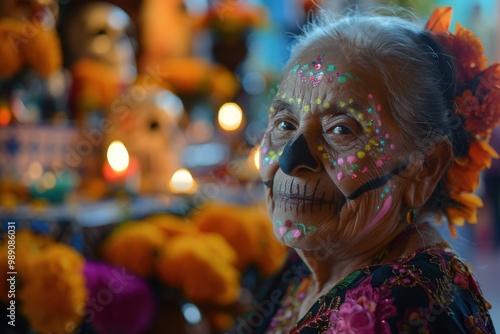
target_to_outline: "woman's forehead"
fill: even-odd
[[[294,104],[303,104],[305,109],[313,109],[314,104],[323,104],[327,105],[345,100],[345,101],[352,100],[359,104],[368,104],[368,95],[378,95],[379,89],[371,90],[368,81],[364,78],[368,76],[358,74],[359,67],[354,66],[350,66],[333,52],[317,53],[322,51],[320,50],[308,51],[301,53],[291,61],[285,72],[281,82],[275,99]],[[307,107],[307,103],[312,104]]]

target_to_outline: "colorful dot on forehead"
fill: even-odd
[[[317,105],[320,105],[322,102],[323,101],[319,98],[317,98],[315,102],[316,102]]]
[[[331,107],[331,104],[329,102],[325,102],[323,105],[323,107],[327,109]]]
[[[340,101],[339,103],[339,107],[343,108],[344,106],[345,108],[346,104],[344,101]]]
[[[305,105],[303,108],[304,111],[306,112],[310,111],[310,106],[309,105]]]

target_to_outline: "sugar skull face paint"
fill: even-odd
[[[401,133],[388,110],[385,90],[377,86],[377,79],[369,76],[350,74],[347,81],[339,80],[328,82],[329,69],[343,73],[353,73],[342,57],[307,50],[291,64],[269,109],[269,124],[261,146],[261,175],[266,187],[269,209],[273,222],[276,237],[292,247],[313,248],[319,239],[326,236],[338,245],[380,230],[383,222],[396,220],[401,203],[394,200],[400,189],[401,178],[394,177],[406,167],[405,153],[397,146]]]

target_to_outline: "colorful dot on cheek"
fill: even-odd
[[[300,103],[302,102],[302,99],[301,98],[297,98],[297,102]]]
[[[317,150],[319,151],[323,151],[324,149],[324,147],[320,145],[321,146],[317,146]]]
[[[337,161],[338,165],[342,166],[344,163],[344,159],[342,158],[338,158]]]
[[[262,149],[262,153],[264,153],[264,154],[268,152],[268,147],[263,147]]]
[[[365,157],[365,152],[361,151],[357,152],[358,159],[359,158],[361,159]]]
[[[369,151],[371,148],[371,146],[369,145],[365,145],[365,151]]]
[[[354,174],[351,175],[351,179],[356,179],[357,178],[357,174],[352,173]]]
[[[368,171],[368,167],[366,166],[364,166],[364,168],[362,170],[363,173],[366,173]]]
[[[390,147],[393,151],[395,149],[395,145],[393,144],[391,144]]]
[[[290,103],[294,103],[294,99],[293,98],[289,98],[288,101]]]
[[[286,98],[286,93],[284,93],[280,96],[283,98]]]
[[[376,161],[377,168],[378,167],[382,167],[383,165],[383,161],[379,159],[379,160]]]
[[[321,156],[323,156],[323,158],[328,159],[330,158],[330,154],[329,153],[325,153]]]
[[[284,227],[280,227],[279,229],[279,233],[282,237],[286,232],[286,229]]]
[[[390,134],[388,133],[386,133],[385,136],[386,139],[389,139],[390,138]]]
[[[269,110],[270,114],[271,113],[275,111],[275,108],[274,107],[270,107]]]
[[[335,67],[334,65],[328,65],[327,70],[331,72],[332,71],[336,68]]]
[[[338,180],[340,181],[343,177],[343,173],[342,172],[338,172],[340,173],[336,173],[338,174],[336,175]]]
[[[369,99],[373,99],[374,97],[375,96],[371,93],[369,93],[368,96]]]
[[[346,104],[344,101],[340,101],[339,103],[339,107],[343,108],[344,106],[345,108]]]
[[[292,222],[289,220],[288,219],[285,223],[285,226],[289,228],[292,226]]]
[[[361,120],[365,119],[364,118],[364,115],[360,113],[358,115],[358,119]]]
[[[317,105],[320,105],[322,102],[322,100],[318,98],[319,99],[315,99],[317,100],[315,101]]]
[[[349,155],[347,159],[348,163],[353,164],[355,161],[356,163],[356,157],[351,155],[350,157]]]
[[[304,111],[307,112],[310,110],[310,106],[309,105],[305,105],[303,108]]]
[[[292,229],[292,234],[293,238],[299,238],[302,234],[300,230],[296,229],[294,229],[293,231]]]
[[[323,105],[324,108],[327,109],[331,107],[331,104],[329,102],[325,102]]]
[[[368,110],[368,113],[372,114],[371,113],[373,112],[373,108],[369,107],[371,108],[368,108],[367,112]]]
[[[380,127],[382,125],[382,121],[380,120],[378,120],[378,126]]]
[[[377,111],[381,111],[382,109],[382,108],[381,104],[378,104],[377,107]]]

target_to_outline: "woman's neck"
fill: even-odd
[[[398,258],[402,257],[424,247],[434,245],[443,241],[443,239],[437,231],[426,223],[405,225],[391,233],[383,242],[360,251],[347,248],[324,249],[320,257],[317,250],[312,251],[296,250],[299,255],[307,265],[311,271],[312,285],[311,289],[314,288],[314,292],[321,295],[327,292],[337,284],[344,278],[356,270],[375,264],[391,262]]]

